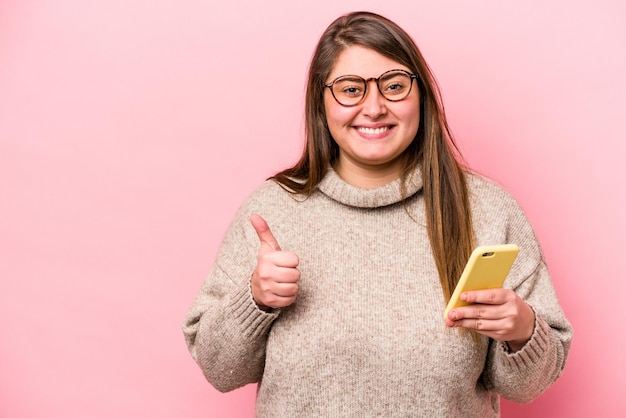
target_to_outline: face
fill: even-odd
[[[370,188],[387,183],[401,176],[403,165],[400,157],[414,139],[420,123],[419,112],[419,90],[415,80],[408,96],[404,100],[392,102],[381,95],[375,81],[369,81],[366,96],[358,105],[351,107],[342,106],[334,98],[329,88],[324,89],[324,102],[328,126],[332,136],[340,148],[339,158],[334,168],[345,181],[359,187]],[[351,46],[344,50],[339,56],[326,82],[330,83],[338,77],[345,75],[357,75],[365,79],[372,77],[377,78],[386,71],[400,69],[411,72],[410,69],[370,49],[358,46]]]

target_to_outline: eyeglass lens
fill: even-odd
[[[364,96],[367,89],[367,81],[361,77],[352,75],[339,77],[332,84],[332,92],[334,97],[340,104],[349,106],[358,104]],[[387,100],[394,101],[398,101],[403,99],[410,93],[412,79],[410,75],[402,71],[391,71],[376,79],[371,79],[377,82],[378,88],[380,92]]]

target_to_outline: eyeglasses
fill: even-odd
[[[399,69],[394,69],[383,73],[377,78],[373,77],[366,79],[356,75],[343,75],[324,85],[331,90],[332,95],[339,104],[346,107],[356,106],[363,101],[367,93],[367,86],[370,81],[375,81],[379,91],[386,100],[394,102],[405,99],[411,91],[412,85],[412,81],[418,77],[416,74],[412,74],[407,71]]]

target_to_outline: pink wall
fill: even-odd
[[[503,183],[521,202],[540,236],[563,307],[576,329],[568,368],[556,385],[531,405],[504,404],[505,417],[618,417],[626,413],[623,391],[626,381],[623,295],[626,291],[622,250],[626,234],[623,150],[626,139],[626,58],[626,8],[621,1],[552,1],[548,2],[320,0],[304,6],[285,0],[251,1],[244,8],[233,2],[149,0],[5,0],[0,3],[0,373],[0,417],[244,417],[253,414],[254,386],[222,396],[207,384],[186,351],[180,328],[184,314],[209,268],[227,222],[245,195],[268,175],[294,161],[301,144],[304,75],[316,40],[329,22],[340,13],[355,9],[370,9],[390,16],[414,35],[441,83],[450,121],[470,164]]]

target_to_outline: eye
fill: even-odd
[[[398,72],[396,73],[391,73],[380,79],[380,88],[384,95],[388,97],[396,97],[394,96],[405,94],[410,85],[411,80],[410,76],[402,72]]]
[[[404,80],[395,79],[393,80],[387,81],[381,86],[381,90],[386,94],[394,95],[403,93],[406,89],[408,85]]]
[[[352,96],[357,96],[361,94],[362,94],[362,88],[361,88],[357,86],[346,86],[341,89],[341,94]]]
[[[363,95],[365,86],[364,85],[364,80],[352,77],[344,77],[346,78],[341,78],[335,81],[333,85],[333,90],[335,94],[340,96],[352,98],[356,97],[360,97]]]
[[[398,82],[394,82],[396,83],[389,84],[385,89],[391,92],[401,92],[405,87],[404,85]]]

